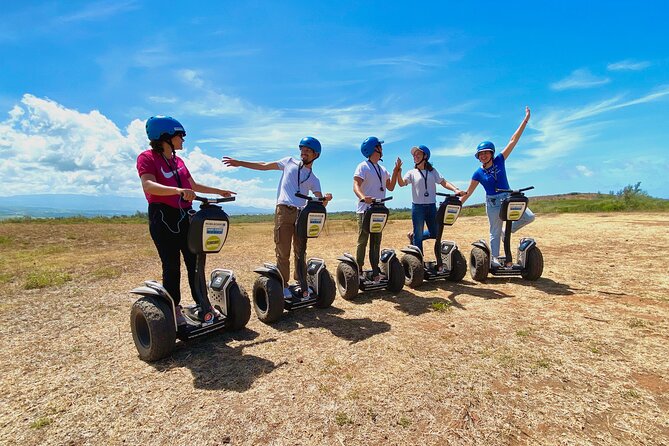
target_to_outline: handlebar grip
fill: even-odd
[[[236,197],[232,196],[228,197],[212,198],[203,197],[199,196],[195,196],[193,201],[199,201],[203,203],[207,203],[209,204],[227,202],[235,201]]]
[[[309,200],[313,199],[309,196],[298,192],[294,194],[296,195],[294,196],[301,198]]]

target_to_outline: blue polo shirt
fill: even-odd
[[[510,189],[506,173],[504,156],[500,153],[493,159],[493,163],[491,167],[487,169],[480,167],[473,174],[472,179],[478,181],[485,189],[487,195],[498,195],[494,188],[505,189]]]

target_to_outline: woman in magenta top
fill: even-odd
[[[195,255],[188,250],[187,237],[189,226],[189,211],[192,212],[192,201],[196,192],[216,194],[226,197],[235,192],[216,188],[197,183],[193,178],[181,158],[176,155],[176,151],[183,149],[183,143],[186,133],[182,125],[174,118],[163,116],[156,116],[148,119],[146,129],[151,148],[141,153],[137,159],[137,168],[145,195],[149,204],[148,213],[150,233],[161,259],[163,285],[175,302],[177,324],[185,323],[180,304],[180,254],[182,254],[187,268],[189,284],[193,295],[196,277],[195,272]]]

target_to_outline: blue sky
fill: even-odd
[[[272,207],[279,174],[226,168],[218,161],[222,155],[269,161],[298,154],[297,143],[306,134],[320,138],[324,153],[314,166],[325,191],[334,193],[333,210],[353,209],[352,172],[361,159],[359,144],[370,134],[385,140],[385,161],[388,168],[399,155],[410,169],[410,146],[424,144],[432,149],[434,164],[447,179],[464,189],[478,165],[472,154],[479,141],[489,139],[502,149],[523,118],[525,104],[533,109],[530,124],[507,164],[511,187],[536,186],[535,195],[573,192],[609,192],[639,181],[650,194],[669,199],[667,150],[669,107],[669,39],[666,29],[669,6],[661,1],[627,2],[444,2],[243,2],[221,1],[171,2],[121,0],[92,2],[5,2],[0,33],[0,134],[0,169],[11,188],[6,194],[69,193],[140,196],[141,189],[134,165],[137,154],[146,148],[144,121],[153,114],[173,115],[185,125],[188,133],[183,157],[197,181],[237,190],[239,205]],[[410,189],[395,190],[393,206],[410,206]],[[469,203],[483,201],[481,187]]]

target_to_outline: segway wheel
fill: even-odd
[[[174,348],[176,340],[176,332],[174,324],[174,317],[171,308],[164,302],[157,298],[146,296],[137,300],[132,306],[130,318],[130,324],[134,342],[141,359],[148,362],[156,361],[170,355]]]
[[[283,313],[284,309],[283,284],[277,279],[265,276],[260,276],[255,281],[253,287],[253,297],[254,309],[258,318],[265,323],[271,323],[280,319]]]
[[[479,282],[484,282],[487,278],[489,272],[490,266],[490,261],[489,256],[486,251],[478,247],[473,247],[470,254],[470,274],[472,279]]]
[[[544,265],[543,256],[539,248],[535,246],[528,252],[526,260],[525,267],[521,272],[522,277],[527,280],[534,281],[540,278],[542,274]]]
[[[244,328],[250,319],[251,311],[250,301],[246,290],[236,282],[233,282],[228,289],[228,306],[226,331],[235,331]]]
[[[417,288],[423,283],[425,271],[422,262],[417,256],[410,254],[404,254],[401,261],[406,285],[412,288]]]
[[[337,268],[336,275],[337,288],[341,297],[346,300],[351,300],[357,296],[359,289],[359,276],[355,267],[345,262],[340,262]]]
[[[454,282],[458,282],[462,280],[466,274],[467,270],[467,263],[462,253],[459,249],[455,249],[452,254],[452,268],[447,280]]]
[[[336,286],[332,277],[328,271],[325,269],[320,272],[319,292],[317,300],[315,304],[316,308],[327,308],[331,306],[335,299],[336,295]]]
[[[400,261],[397,257],[393,257],[388,266],[390,273],[390,278],[387,285],[386,289],[391,292],[398,292],[402,290],[405,282],[404,269]]]

